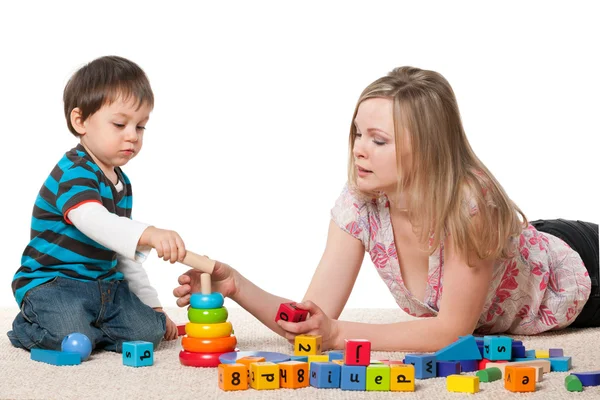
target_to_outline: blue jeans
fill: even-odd
[[[131,292],[126,281],[82,281],[59,277],[29,290],[24,297],[20,311],[13,322],[12,331],[6,333],[14,347],[29,349],[36,348],[60,350],[63,338],[70,333],[79,332],[88,336],[94,349],[103,349],[122,353],[122,342],[139,340],[151,342],[157,347],[166,331],[166,318],[164,313],[158,312],[141,302],[139,298]]]

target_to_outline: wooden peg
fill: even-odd
[[[202,272],[210,274],[214,271],[215,261],[208,258],[209,257],[199,255],[188,250],[184,259],[182,263],[188,266],[198,270]]]
[[[202,273],[201,276],[201,293],[204,294],[211,294],[212,289],[211,288],[211,275],[208,273]]]

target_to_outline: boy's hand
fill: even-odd
[[[151,226],[146,228],[139,239],[138,246],[149,246],[155,249],[158,256],[171,263],[180,262],[184,260],[186,254],[185,245],[178,233],[174,231],[161,229]]]
[[[231,297],[236,295],[239,288],[237,271],[229,265],[217,261],[211,277],[211,291],[220,293],[225,297]],[[183,307],[189,305],[190,298],[192,293],[201,292],[200,281],[201,272],[197,270],[193,269],[179,276],[178,281],[180,285],[173,290],[173,295],[178,298],[176,302],[179,307]]]
[[[178,338],[178,332],[176,324],[172,321],[162,308],[158,307],[153,309],[154,310],[165,314],[166,320],[166,330],[165,332],[164,339],[170,341],[170,340],[174,340]]]
[[[285,338],[292,344],[294,344],[296,336],[300,334],[322,335],[322,351],[339,347],[337,342],[339,333],[338,321],[330,318],[315,304],[311,301],[305,301],[304,303],[295,303],[298,308],[309,311],[309,318],[305,321],[295,323],[282,320],[278,320],[277,324],[286,331]]]

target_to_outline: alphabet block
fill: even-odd
[[[510,366],[521,367],[529,367],[534,368],[535,372],[535,381],[540,382],[543,378],[544,368],[547,368],[548,372],[550,369],[548,360],[531,360],[528,362],[525,361],[521,362],[499,363],[488,363],[487,368],[496,367],[502,372],[503,377],[505,377],[505,371],[506,367]]]
[[[411,364],[405,365],[395,364],[390,365],[390,391],[407,391],[411,392],[415,391],[415,367]]]
[[[369,340],[355,339],[351,340],[347,339],[345,341],[344,364],[349,365],[357,365],[366,366],[370,365],[370,360],[371,344]]]
[[[366,391],[390,391],[390,366],[383,364],[373,364],[366,367]]]
[[[473,393],[479,392],[479,379],[477,376],[457,375],[449,375],[446,380],[447,390],[450,392]]]
[[[493,361],[502,360],[511,360],[512,356],[512,338],[503,336],[484,336],[484,357],[488,359]]]
[[[246,366],[248,383],[249,385],[250,373],[250,366],[252,363],[261,362],[265,362],[265,357],[247,356],[247,357],[243,357],[236,360],[236,363],[238,363],[242,364]]]
[[[301,309],[297,307],[295,302],[289,302],[287,303],[281,303],[277,312],[275,320],[276,322],[281,319],[282,320],[292,322],[298,322],[305,321],[308,315],[308,311]]]
[[[313,362],[310,371],[310,386],[318,388],[340,388],[341,366],[335,363],[323,362]]]
[[[415,366],[415,377],[418,379],[424,379],[436,377],[437,372],[436,367],[436,358],[432,355],[412,354],[408,354],[405,358],[405,364],[411,364]]]
[[[322,339],[321,335],[298,335],[295,337],[294,354],[297,356],[321,355],[322,353],[321,349]]]
[[[278,363],[280,370],[280,388],[289,388],[293,389],[306,387],[309,386],[309,371],[307,362],[293,361]]]
[[[357,366],[341,365],[341,382],[340,386],[342,390],[366,391],[366,366]]]
[[[234,363],[232,364],[219,364],[218,369],[218,380],[220,389],[226,391],[244,390],[248,389],[248,370],[246,365],[239,363]]]
[[[122,343],[122,355],[123,365],[138,367],[149,366],[153,365],[153,343],[144,341],[131,341]]]
[[[32,347],[30,356],[31,360],[42,362],[58,366],[62,366],[77,365],[81,364],[81,356],[79,353],[69,352],[65,352],[53,350],[49,350],[33,348]]]
[[[527,367],[507,366],[505,369],[504,378],[505,388],[510,391],[515,392],[535,392],[535,370],[531,367]]]
[[[343,351],[331,351],[328,353],[329,361],[331,362],[335,360],[343,360],[344,358],[344,356]]]
[[[250,386],[257,390],[279,389],[280,380],[280,369],[278,365],[272,362],[259,362],[250,364]]]

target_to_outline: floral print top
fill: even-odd
[[[529,335],[568,326],[581,311],[590,294],[591,283],[587,270],[578,253],[571,249],[564,241],[549,234],[538,231],[530,225],[519,235],[517,255],[511,259],[499,260],[495,263],[490,288],[475,331],[480,334],[507,333]],[[443,243],[429,258],[428,280],[424,299],[415,298],[404,285],[397,256],[387,198],[383,196],[368,202],[358,200],[346,185],[331,212],[332,219],[340,228],[362,241],[375,266],[400,308],[412,316],[421,317],[431,317],[438,314],[443,289],[444,249]]]

